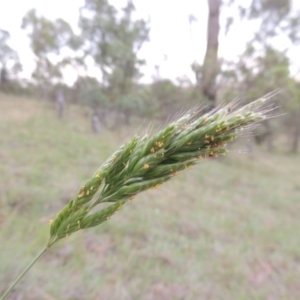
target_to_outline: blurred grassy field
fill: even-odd
[[[233,153],[220,161],[207,161],[179,176],[161,188],[141,194],[110,221],[96,228],[77,233],[55,245],[33,268],[14,290],[9,299],[65,299],[159,300],[196,299],[300,299],[300,223],[299,219],[300,203],[300,157],[280,154],[268,154],[257,150],[252,157]],[[23,268],[44,246],[48,239],[48,222],[75,194],[80,186],[123,141],[135,134],[135,126],[112,132],[103,131],[101,135],[96,136],[91,133],[89,120],[79,108],[69,106],[65,119],[58,121],[53,107],[46,103],[0,95],[0,295]]]

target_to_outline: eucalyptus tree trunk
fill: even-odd
[[[91,123],[93,132],[97,134],[99,134],[100,133],[100,129],[99,118],[97,114],[94,114],[91,119]]]
[[[300,115],[300,111],[297,111],[295,118],[294,124],[294,128],[292,138],[292,143],[291,152],[293,153],[297,153],[298,151],[299,146],[300,130],[300,119],[299,121]]]
[[[217,89],[216,86],[216,78],[218,74],[219,69],[218,64],[218,50],[219,44],[218,39],[220,27],[219,22],[221,0],[208,0],[209,11],[207,31],[207,46],[206,53],[203,65],[202,75],[201,90],[203,97],[209,101],[211,108],[215,107]]]
[[[59,90],[56,97],[57,99],[57,112],[58,118],[62,119],[64,115],[65,102],[65,98],[64,94],[62,90]]]

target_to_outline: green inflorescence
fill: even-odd
[[[235,140],[241,128],[250,126],[267,118],[268,111],[262,108],[268,97],[257,100],[243,107],[234,109],[232,104],[200,116],[196,111],[192,111],[167,126],[151,138],[147,136],[136,136],[112,155],[97,171],[93,177],[85,185],[81,187],[76,197],[70,201],[51,223],[48,247],[60,239],[66,237],[79,230],[96,226],[106,221],[120,209],[127,201],[143,191],[158,186],[172,178],[180,171],[190,167],[198,163],[199,159],[215,157],[226,154],[226,143]],[[107,207],[97,210],[103,202],[112,203]],[[94,196],[99,191],[98,196]]]

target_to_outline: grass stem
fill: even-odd
[[[32,261],[24,270],[16,279],[3,295],[0,299],[1,300],[7,299],[6,298],[15,286],[23,277],[31,268],[39,259],[48,249],[48,247],[45,247]]]

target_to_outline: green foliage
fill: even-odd
[[[233,1],[229,1],[229,5],[235,4],[241,19],[251,20],[255,20],[259,25],[258,31],[254,33],[254,40],[259,42],[261,44],[268,44],[271,39],[281,36],[284,39],[288,38],[291,42],[296,44],[300,41],[299,30],[300,26],[299,15],[299,11],[297,11],[293,1],[289,0],[251,0],[250,3],[246,2],[242,3],[242,2],[231,0]],[[231,19],[228,18],[231,26],[232,24]]]
[[[130,104],[126,101],[131,99],[133,85],[134,81],[140,77],[140,72],[139,67],[144,64],[144,61],[138,58],[138,52],[144,42],[148,41],[149,31],[147,23],[143,19],[134,20],[134,4],[129,0],[126,5],[120,12],[106,0],[86,0],[84,5],[80,11],[79,26],[81,30],[81,36],[83,45],[82,47],[85,57],[90,56],[101,71],[102,79],[102,85],[107,88],[107,98],[121,111],[127,111]],[[117,105],[115,101],[119,101]]]
[[[290,62],[288,57],[286,51],[280,51],[273,47],[267,46],[258,53],[250,43],[248,46],[244,54],[240,56],[239,64],[227,64],[227,68],[222,75],[224,82],[228,87],[223,90],[224,95],[221,97],[229,98],[233,97],[232,90],[240,90],[241,99],[244,103],[248,103],[253,98],[258,97],[261,92],[266,93],[267,91],[275,89],[279,87],[284,87],[283,92],[285,96],[283,102],[282,98],[273,100],[282,108],[282,111],[288,112],[287,107],[293,102],[296,106],[300,105],[299,100],[292,91],[295,81],[290,75]],[[257,129],[255,139],[259,143],[268,142],[268,150],[274,150],[273,144],[274,136],[277,134],[278,128],[283,127],[282,119],[274,121],[271,120],[263,123],[263,126]]]
[[[70,25],[62,19],[57,19],[52,21],[42,16],[38,15],[35,9],[31,9],[22,19],[22,29],[26,30],[30,39],[31,45],[33,51],[36,56],[44,58],[52,54],[61,54],[63,49],[71,40],[73,36],[73,32]]]
[[[179,111],[187,110],[188,108],[203,102],[194,86],[189,82],[182,80],[181,82],[179,78],[175,83],[168,79],[160,79],[155,81],[147,86],[142,86],[142,92],[140,98],[142,99],[142,103],[140,103],[142,115],[148,116],[152,118],[163,120],[163,121],[171,117],[169,116],[175,115]]]
[[[47,95],[50,91],[50,87],[62,79],[62,68],[66,66],[69,62],[63,52],[66,47],[73,41],[74,37],[73,31],[70,25],[62,19],[57,19],[53,21],[47,19],[47,18],[38,15],[35,9],[31,9],[22,19],[22,29],[27,31],[31,47],[36,59],[36,66],[32,76],[44,94],[45,90]]]
[[[182,89],[178,86],[177,86],[171,81],[166,79],[164,80],[158,80],[152,83],[150,87],[151,89],[151,96],[153,99],[153,101],[157,101],[158,105],[159,105],[158,116],[165,119],[170,113],[174,113],[180,109],[178,106],[182,105],[183,93]]]
[[[7,31],[0,29],[0,63],[2,68],[3,68],[7,65],[10,60],[17,60],[18,58],[16,52],[9,46],[8,42],[10,38],[10,34]]]
[[[0,29],[0,90],[7,92],[12,92],[14,89],[14,80],[17,80],[18,73],[22,70],[22,66],[20,62],[19,57],[16,51],[9,46],[10,33],[4,30]]]
[[[98,107],[103,108],[104,108],[108,106],[108,102],[106,98],[106,96],[103,90],[99,84],[99,83],[95,78],[86,76],[88,77],[79,77],[75,83],[73,89],[74,87],[74,98],[77,103],[81,103],[85,104],[89,106],[95,111]]]
[[[241,57],[241,60],[239,64],[240,69],[237,69],[240,73],[245,91],[247,95],[247,100],[251,99],[251,97],[258,95],[260,91],[266,92],[270,89],[274,89],[277,87],[287,87],[290,80],[289,67],[289,60],[285,52],[279,51],[268,45],[260,56],[256,51],[255,53],[256,57],[250,52],[246,52],[246,55]]]

